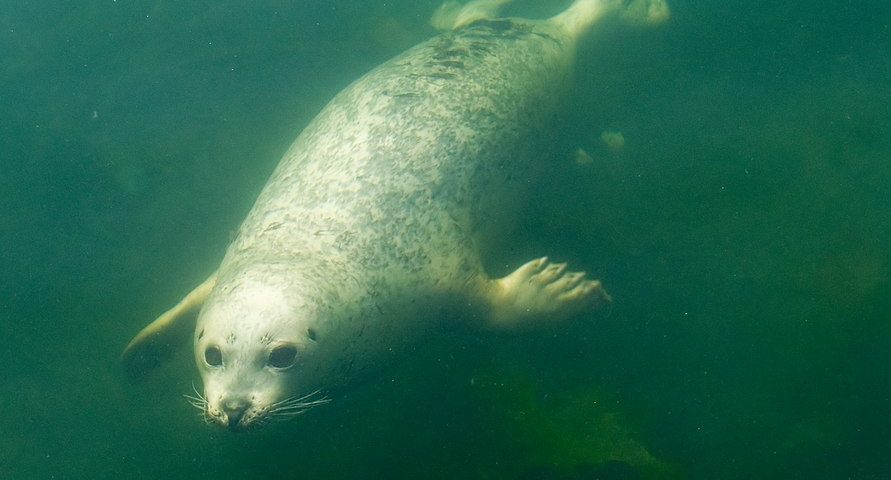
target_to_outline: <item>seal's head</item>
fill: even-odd
[[[194,404],[203,410],[208,421],[234,431],[243,431],[263,425],[276,418],[289,418],[325,401],[312,374],[319,369],[314,359],[316,347],[315,332],[308,322],[312,317],[305,304],[289,294],[290,290],[278,282],[252,276],[241,276],[234,281],[219,285],[199,316],[194,345],[195,358],[204,384],[204,394],[192,399]]]

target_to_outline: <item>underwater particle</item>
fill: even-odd
[[[575,152],[573,156],[575,164],[578,166],[588,166],[593,164],[593,159],[583,148],[579,147]]]
[[[605,130],[601,134],[601,139],[607,146],[611,152],[619,152],[624,148],[625,144],[625,140],[624,136],[622,132]]]

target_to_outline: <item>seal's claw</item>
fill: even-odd
[[[539,273],[536,277],[536,279],[540,284],[545,285],[549,284],[561,277],[567,266],[564,262],[561,264],[550,264]]]
[[[548,257],[542,257],[528,262],[519,268],[516,272],[522,275],[530,277],[542,271],[548,263]]]
[[[611,300],[599,280],[586,279],[585,272],[567,272],[567,264],[548,263],[546,256],[527,263],[506,277],[490,281],[486,300],[490,308],[490,321],[495,326],[517,326],[543,320],[560,320],[582,312],[595,306]]]

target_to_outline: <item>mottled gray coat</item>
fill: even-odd
[[[382,64],[337,95],[299,136],[283,158],[240,229],[218,271],[217,284],[201,314],[196,337],[196,358],[202,366],[203,343],[224,337],[238,355],[253,355],[242,346],[249,343],[263,344],[283,333],[267,329],[277,323],[257,316],[296,317],[285,322],[306,338],[298,339],[301,392],[329,386],[375,362],[378,355],[436,324],[442,307],[474,303],[473,280],[484,276],[481,259],[487,241],[500,238],[522,210],[523,200],[540,164],[541,130],[551,123],[566,87],[573,57],[574,40],[550,23],[501,19],[480,21],[453,32],[444,33]],[[287,306],[280,311],[252,300],[256,285],[273,286],[274,294],[285,296]],[[208,340],[203,327],[211,324],[215,334]],[[241,362],[256,363],[246,356]]]

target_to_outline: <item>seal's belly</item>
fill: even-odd
[[[459,31],[443,34],[394,58],[353,83],[330,102],[290,147],[250,212],[221,267],[221,273],[240,264],[281,257],[302,257],[311,263],[321,261],[330,269],[346,264],[372,270],[390,268],[407,272],[431,269],[456,272],[455,267],[474,260],[470,254],[481,230],[497,226],[512,215],[535,167],[537,134],[547,122],[565,87],[572,55],[571,42],[547,24],[497,20],[479,22]]]

